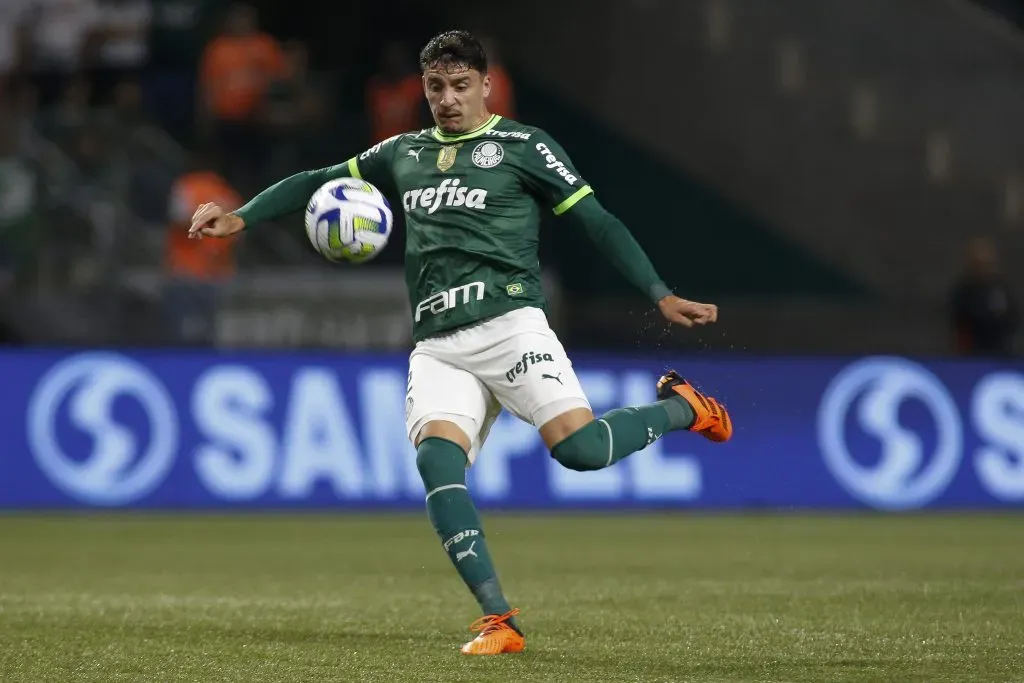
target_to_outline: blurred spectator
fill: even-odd
[[[95,0],[32,0],[31,10],[27,13],[28,49],[28,62],[43,90],[43,98],[48,101],[63,88],[65,81],[72,75],[78,73],[89,65],[89,52],[100,18],[99,8]]]
[[[79,72],[64,82],[55,102],[48,109],[44,117],[43,129],[45,134],[67,149],[72,146],[83,128],[95,122],[96,112],[93,108],[93,91],[90,79],[84,73]]]
[[[369,81],[367,87],[367,106],[370,119],[371,143],[375,143],[395,135],[422,127],[424,100],[421,75],[413,69],[414,63],[406,46],[398,41],[386,44],[382,55],[380,70]]]
[[[28,153],[31,149],[36,137],[37,122],[39,106],[39,94],[36,86],[27,80],[19,81],[11,78],[2,100],[4,113],[8,118],[8,124],[13,129],[19,152]]]
[[[39,223],[41,180],[38,170],[18,153],[16,131],[7,118],[0,118],[0,297],[17,287],[28,283],[39,244]]]
[[[950,301],[957,353],[965,355],[1007,355],[1012,353],[1014,335],[1019,323],[1019,313],[1016,302],[1002,274],[997,250],[992,241],[986,238],[977,238],[968,245],[964,273],[951,291]]]
[[[99,18],[96,31],[97,44],[97,66],[100,75],[101,89],[104,93],[117,82],[129,76],[137,76],[144,65],[148,54],[149,29],[152,18],[152,9],[150,0],[99,0]]]
[[[294,129],[302,125],[303,115],[302,104],[310,94],[316,94],[317,88],[309,69],[309,52],[305,44],[297,41],[291,41],[284,44],[283,49],[284,63],[282,71],[269,83],[263,114],[265,122],[277,129]]]
[[[212,34],[217,9],[222,5],[221,0],[152,0],[152,21],[150,26],[148,67],[145,81],[147,101],[164,126],[183,139],[193,125],[196,108],[195,85],[195,69],[200,60],[205,45]]]
[[[26,46],[25,35],[31,0],[1,0],[0,5],[0,101],[2,101],[6,87],[10,85],[10,78],[22,68]]]
[[[116,149],[105,129],[97,125],[88,125],[79,130],[68,150],[81,175],[82,183],[79,188],[85,198],[98,192],[103,194],[112,193],[120,198],[124,196],[130,171],[128,167],[118,164]]]
[[[143,106],[142,89],[138,79],[125,79],[117,83],[113,90],[111,98],[112,111],[120,127],[131,127],[149,122],[149,117]]]
[[[324,93],[330,90],[330,86],[312,74],[309,68],[309,53],[305,44],[295,41],[284,44],[286,67],[282,75],[270,84],[263,110],[263,120],[274,139],[274,160],[269,174],[272,178],[291,173],[301,166],[317,165],[315,159],[321,156],[316,151],[324,146],[328,119],[329,103]]]
[[[110,137],[114,145],[130,154],[133,159],[141,152],[143,135],[155,125],[143,106],[142,88],[138,80],[128,79],[117,83],[111,93],[109,105],[104,111],[103,122],[112,134]]]
[[[92,116],[92,83],[84,74],[80,73],[66,82],[61,89],[56,101],[52,105],[46,117],[46,132],[58,141],[70,137],[88,123]]]
[[[479,38],[484,46],[488,60],[488,71],[491,81],[491,90],[487,100],[487,105],[490,112],[509,118],[516,118],[516,112],[514,90],[511,78],[504,65],[497,44],[493,38],[480,34]]]
[[[191,161],[189,170],[174,182],[169,199],[165,260],[167,280],[164,302],[170,333],[181,344],[208,344],[212,342],[218,294],[221,285],[235,274],[236,263],[235,253],[236,239],[212,239],[190,240],[187,232],[194,211],[200,204],[213,202],[230,211],[242,205],[241,197],[201,154],[196,154]]]
[[[113,152],[118,160],[130,165],[130,177],[126,179],[127,190],[123,199],[131,210],[141,219],[162,224],[166,217],[166,203],[169,189],[181,167],[180,150],[144,106],[142,87],[138,81],[130,79],[120,82],[115,86],[104,121]]]
[[[194,70],[212,33],[212,23],[217,11],[223,4],[222,0],[151,0],[152,10],[149,45],[150,63],[160,70]]]
[[[285,59],[276,39],[258,30],[256,11],[248,5],[239,4],[232,7],[226,19],[224,31],[209,44],[203,55],[200,71],[202,98],[200,106],[200,125],[218,145],[229,178],[249,191],[256,182],[253,171],[258,170],[265,159],[263,134],[258,117],[269,84],[284,73]]]

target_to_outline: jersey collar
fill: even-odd
[[[456,135],[446,134],[435,126],[432,131],[433,137],[439,141],[445,143],[452,143],[475,138],[481,136],[495,127],[502,118],[500,115],[492,114],[490,118],[477,128],[470,132]]]

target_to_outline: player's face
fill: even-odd
[[[440,129],[448,133],[466,132],[480,125],[489,115],[486,108],[485,100],[490,90],[490,78],[474,69],[441,67],[425,71],[423,78],[425,93],[435,122]]]

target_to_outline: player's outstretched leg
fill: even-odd
[[[480,634],[461,648],[463,654],[486,655],[519,652],[525,648],[525,640],[515,621],[518,610],[511,609],[503,594],[487,548],[479,516],[466,487],[466,453],[457,443],[438,437],[427,437],[421,441],[417,449],[417,465],[427,493],[426,504],[429,517],[442,542],[443,547],[461,577],[480,605],[485,615],[469,628]]]
[[[732,422],[725,408],[714,399],[703,395],[674,371],[669,371],[657,383],[658,401],[643,406],[623,408],[611,411],[574,432],[551,449],[552,456],[567,468],[579,471],[599,470],[612,465],[623,458],[646,447],[666,432],[685,429],[699,434],[715,442],[726,442],[732,435]]]

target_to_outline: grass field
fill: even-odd
[[[510,598],[521,608],[529,645],[523,655],[468,659],[457,654],[477,609],[449,565],[423,516],[378,517],[308,516],[199,517],[185,516],[0,517],[0,681],[422,681],[465,682],[770,681],[922,681],[1024,681],[1024,516],[843,517],[742,516],[492,517],[486,519],[491,547]]]

